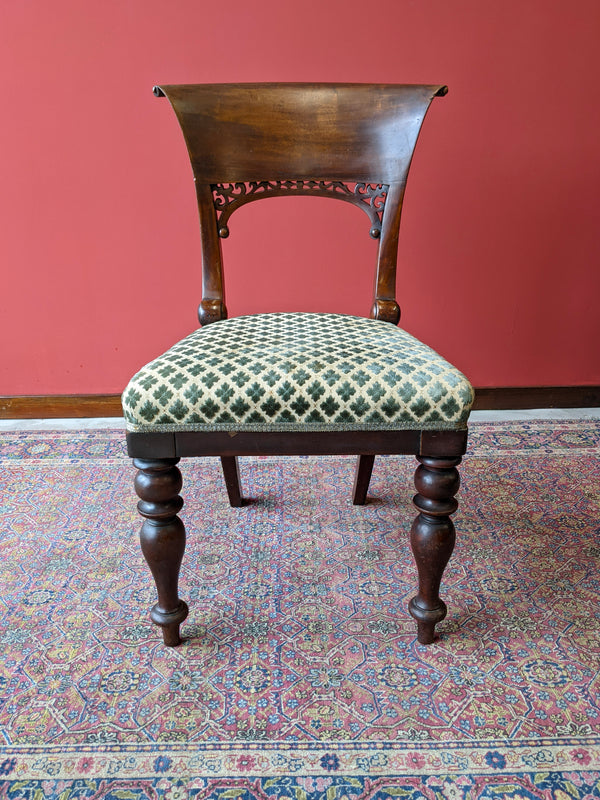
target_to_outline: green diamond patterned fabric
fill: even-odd
[[[425,428],[464,429],[474,397],[472,386],[461,373],[431,349],[401,329],[384,322],[354,316],[305,313],[271,313],[221,320],[191,334],[136,373],[121,398],[128,431],[135,432],[201,430],[352,430]]]

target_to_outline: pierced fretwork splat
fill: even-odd
[[[341,181],[307,180],[287,180],[285,181],[254,181],[216,184],[211,186],[217,217],[218,233],[221,238],[226,238],[229,234],[227,223],[232,213],[238,208],[246,203],[266,197],[293,195],[302,195],[331,197],[352,203],[366,212],[371,222],[370,235],[373,239],[381,236],[383,212],[389,188],[387,184],[361,183],[346,183]]]

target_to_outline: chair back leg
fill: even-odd
[[[230,505],[233,507],[242,507],[243,501],[239,470],[238,458],[235,456],[221,456],[221,463]]]
[[[366,505],[367,494],[372,473],[375,457],[374,455],[359,455],[356,464],[353,491],[353,499],[352,501],[354,505]]]

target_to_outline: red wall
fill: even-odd
[[[448,83],[449,96],[435,100],[425,123],[409,180],[401,238],[399,290],[404,326],[460,365],[476,385],[600,384],[600,136],[600,3],[596,0],[383,0],[370,5],[363,0],[230,0],[226,3],[186,0],[5,0],[0,5],[0,67],[2,98],[0,131],[0,262],[2,269],[0,395],[119,392],[133,370],[194,327],[199,290],[199,240],[190,170],[181,136],[168,103],[151,96],[153,83],[283,80]],[[286,199],[248,206],[232,218],[227,289],[230,313],[295,309],[369,313],[372,248],[364,215],[343,203]],[[327,284],[323,266],[337,260],[337,281]],[[260,281],[255,266],[269,257]]]

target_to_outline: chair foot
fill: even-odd
[[[435,639],[435,625],[446,617],[447,609],[446,605],[441,601],[436,608],[427,609],[419,606],[416,597],[409,602],[409,612],[417,623],[417,638],[420,644],[427,645],[433,643]]]
[[[456,511],[458,504],[454,496],[460,487],[460,477],[456,467],[461,461],[460,457],[435,458],[422,456],[417,458],[420,463],[415,474],[415,486],[417,490],[413,502],[419,513],[412,525],[410,539],[419,578],[418,594],[409,602],[409,613],[417,621],[418,641],[422,644],[431,644],[435,637],[435,625],[446,616],[447,608],[439,596],[439,589],[443,573],[453,551],[455,540],[455,530],[450,515]]]
[[[151,609],[150,616],[153,622],[162,628],[162,632],[164,644],[169,647],[177,646],[182,642],[179,631],[180,624],[188,617],[188,607],[186,603],[180,600],[179,605],[173,612],[166,612],[161,609],[158,603]]]
[[[374,455],[359,455],[356,464],[353,491],[353,505],[366,505],[367,494],[372,473],[375,457]]]
[[[140,533],[141,549],[153,575],[159,600],[152,609],[150,615],[153,622],[162,628],[164,644],[171,647],[180,644],[179,626],[187,617],[188,607],[178,596],[178,585],[179,571],[185,548],[185,527],[177,515],[184,503],[179,494],[182,484],[181,474],[176,466],[178,458],[162,459],[134,459],[134,464],[139,470],[135,479],[135,488],[139,498],[138,511],[145,518]]]
[[[244,503],[241,491],[241,485],[239,473],[238,458],[235,456],[221,456],[221,461],[224,478],[230,504],[233,507],[241,507]]]

